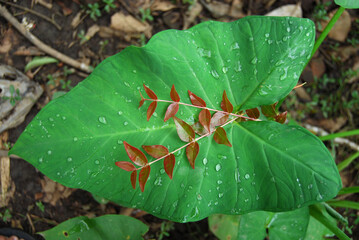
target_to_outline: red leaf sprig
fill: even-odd
[[[277,103],[273,103],[275,104],[261,106],[261,110],[264,116],[265,116],[270,119],[274,119],[277,122],[283,124],[285,123],[287,116],[287,111],[283,112],[284,113],[279,113],[276,111],[276,107]]]

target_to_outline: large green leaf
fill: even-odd
[[[285,239],[289,240],[300,239],[305,239],[309,218],[309,212],[307,207],[293,211],[278,213],[264,212],[262,211],[249,213],[242,215],[222,215],[224,214],[213,215],[209,217],[209,226],[211,230],[219,239],[224,240],[231,239],[233,240],[238,239],[264,240],[267,236],[272,240],[280,240]]]
[[[358,9],[359,7],[359,1],[357,0],[335,0],[335,2],[336,4],[341,6],[345,8],[356,9]]]
[[[81,188],[120,204],[143,209],[159,217],[182,222],[199,220],[214,213],[243,213],[256,210],[281,211],[294,209],[314,202],[327,200],[335,196],[341,185],[339,175],[333,160],[324,145],[312,134],[300,127],[291,127],[272,122],[255,122],[235,123],[225,127],[233,148],[216,144],[212,136],[199,140],[200,150],[193,171],[182,151],[176,153],[176,163],[172,181],[167,177],[161,162],[151,165],[150,177],[143,194],[138,187],[133,191],[130,181],[130,174],[115,166],[116,161],[130,161],[121,142],[125,141],[134,146],[163,144],[171,151],[183,145],[177,134],[173,121],[162,122],[168,104],[160,103],[153,117],[147,122],[145,104],[143,108],[137,109],[140,98],[138,91],[142,89],[143,83],[152,88],[160,99],[170,99],[170,90],[173,83],[183,102],[190,103],[186,90],[191,91],[206,101],[208,107],[219,109],[223,91],[226,90],[229,99],[237,110],[271,104],[287,95],[295,85],[310,54],[314,40],[314,27],[310,20],[286,17],[282,18],[253,16],[230,23],[206,22],[186,31],[168,30],[155,35],[144,48],[130,47],[100,64],[88,78],[67,94],[49,103],[28,126],[11,151],[27,160],[49,177],[69,187]],[[198,109],[181,106],[177,116],[191,124],[199,113]]]
[[[143,223],[137,219],[122,215],[106,215],[96,218],[90,219],[84,216],[73,218],[64,222],[49,230],[39,233],[47,240],[78,240],[82,239],[91,240],[98,240],[121,239],[143,239],[142,236],[148,231],[148,227]]]

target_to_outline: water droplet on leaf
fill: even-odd
[[[100,116],[98,119],[100,123],[105,124],[107,124],[107,121],[105,117],[104,116]]]

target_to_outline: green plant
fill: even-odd
[[[281,216],[274,219],[286,221],[286,213],[276,213],[291,210],[301,212],[300,217],[312,215],[328,226],[341,236],[332,222],[323,220],[320,202],[327,201],[335,197],[341,187],[340,176],[330,153],[319,139],[302,127],[283,124],[286,113],[279,114],[277,107],[295,86],[301,72],[311,56],[315,36],[314,25],[310,20],[287,17],[279,18],[252,16],[230,23],[206,22],[186,31],[171,30],[155,35],[144,48],[130,47],[118,54],[103,61],[86,80],[64,96],[50,102],[29,125],[10,152],[24,158],[49,177],[69,187],[81,188],[125,206],[141,208],[156,216],[180,222],[196,221],[215,213],[232,214],[243,214],[255,211],[270,211]],[[298,226],[303,228],[294,236],[303,236],[308,220],[303,218]],[[148,107],[147,112],[137,108],[142,105]],[[136,187],[138,170],[140,188]],[[142,145],[147,155],[138,149]],[[261,217],[258,221],[262,222],[268,217]]]
[[[92,3],[94,4],[89,3],[87,6],[87,8],[86,13],[90,15],[90,18],[94,20],[95,21],[97,21],[97,17],[101,17],[102,16],[99,5],[98,3]]]
[[[67,89],[71,90],[73,87],[71,85],[71,80],[61,79],[60,78],[61,89],[63,90]]]
[[[11,97],[3,96],[2,99],[5,100],[9,100],[11,105],[14,106],[15,106],[16,102],[21,100],[21,95],[19,89],[14,89],[16,88],[12,85],[11,84],[9,88],[10,96]]]
[[[48,74],[47,77],[48,80],[47,85],[52,85],[50,86],[56,87],[56,83],[54,78],[52,74]]]
[[[327,13],[326,7],[327,7],[332,3],[330,2],[326,2],[324,3],[319,3],[319,4],[315,6],[313,13],[313,18],[316,23],[317,28],[321,31],[322,29],[321,21],[329,20],[329,16],[328,18]]]
[[[80,40],[80,44],[83,44],[89,40],[89,38],[85,35],[85,31],[84,30],[80,30],[78,34],[77,35],[77,36]]]
[[[174,229],[174,223],[170,221],[166,221],[162,222],[161,226],[160,231],[157,237],[158,240],[162,240],[164,237],[168,237],[170,236],[169,232]]]
[[[103,0],[101,1],[105,4],[104,9],[107,13],[109,13],[111,9],[112,7],[112,9],[116,9],[116,5],[114,4],[114,0]]]
[[[140,8],[139,10],[142,16],[142,22],[145,22],[146,20],[153,21],[153,16],[151,14],[151,9],[149,8],[145,8],[147,9]]]
[[[185,4],[193,5],[194,4],[196,0],[182,0],[182,3]]]
[[[42,202],[40,201],[38,201],[37,200],[36,205],[42,213],[43,211],[44,213],[45,208]]]
[[[94,218],[90,218],[83,216],[70,219],[64,222],[49,230],[38,233],[48,240],[70,239],[77,240],[81,239],[92,240],[98,240],[121,239],[143,239],[142,235],[148,231],[148,226],[138,220],[134,218],[122,215],[106,215]]]
[[[3,222],[7,222],[11,220],[12,216],[9,210],[9,209],[6,208],[4,212],[5,213],[0,213],[0,218],[2,218]]]

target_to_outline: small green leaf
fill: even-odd
[[[144,235],[150,229],[144,223],[134,218],[122,215],[105,215],[99,217],[90,219],[90,218],[83,216],[70,219],[49,230],[39,233],[47,240],[77,240],[81,239],[92,240],[127,239],[143,239],[142,235]]]
[[[24,71],[26,72],[32,69],[33,68],[44,65],[53,63],[57,63],[58,61],[57,59],[50,57],[36,57],[26,65]]]
[[[357,0],[334,0],[336,4],[345,8],[352,9],[358,9],[359,7],[359,1]]]

